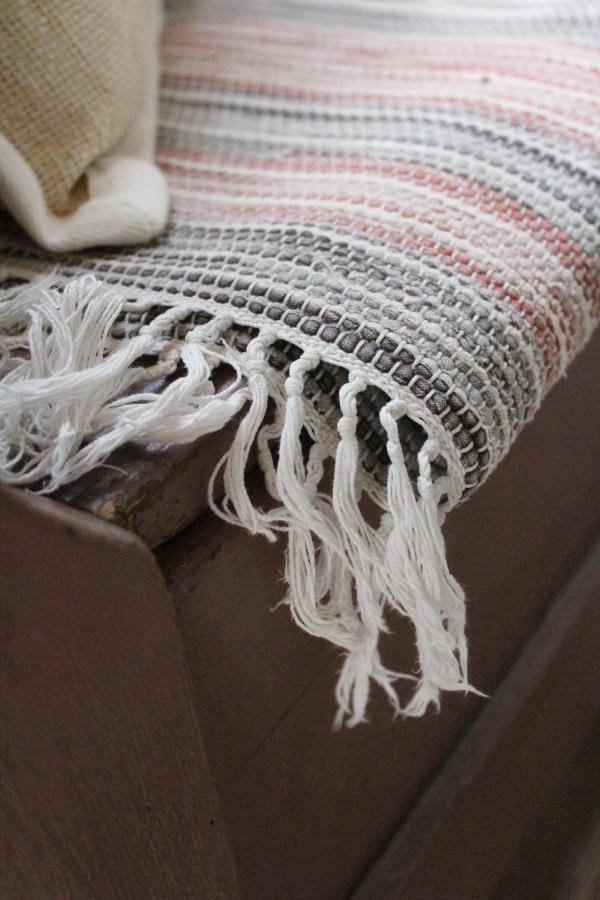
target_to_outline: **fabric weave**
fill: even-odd
[[[131,244],[152,238],[162,230],[167,216],[167,192],[164,178],[153,162],[156,122],[158,67],[158,38],[161,20],[161,0],[54,0],[50,3],[4,0],[0,9],[0,204],[6,206],[36,242],[54,252],[110,243]]]
[[[435,616],[449,622],[456,654],[461,647],[460,614],[443,592],[454,592],[425,502],[433,490],[440,519],[490,474],[589,337],[600,313],[599,172],[600,6],[589,2],[414,3],[410,0],[260,0],[252,4],[220,2],[173,5],[164,31],[158,161],[168,175],[173,207],[167,233],[147,247],[52,257],[28,243],[7,218],[2,221],[0,251],[4,276],[31,280],[52,270],[58,282],[89,272],[125,297],[112,337],[131,339],[172,306],[181,312],[163,333],[180,340],[210,318],[228,317],[221,331],[237,352],[266,353],[272,372],[288,373],[288,404],[299,384],[309,402],[304,425],[326,455],[336,456],[344,478],[389,503],[380,531],[372,534],[358,520],[342,534],[343,556],[367,583],[376,554],[393,570],[391,533],[408,535],[411,578],[427,582],[427,566],[411,558],[420,546],[439,579],[420,590],[438,596]],[[316,536],[326,541],[334,514],[309,492]],[[344,602],[316,599],[319,622],[346,621]],[[393,419],[416,500],[405,493],[388,402],[398,403]],[[414,501],[423,511],[422,526],[413,526],[391,502],[397,496],[406,513]],[[289,457],[289,471],[310,482],[299,457]],[[345,437],[355,433],[361,470],[357,467]],[[298,514],[306,497],[301,492],[284,500]],[[370,607],[358,598],[358,621],[366,624]],[[311,559],[312,545],[302,544],[297,560]],[[267,330],[274,338],[257,348],[255,341]],[[418,622],[420,613],[406,602],[404,612]],[[370,660],[368,673],[378,681],[378,662]],[[344,513],[351,524],[358,513],[353,505]],[[272,434],[287,441],[281,422]]]

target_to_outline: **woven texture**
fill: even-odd
[[[59,282],[90,272],[121,298],[111,340],[168,362],[180,345],[190,392],[197,378],[210,422],[202,420],[205,433],[239,410],[232,399],[212,402],[206,390],[206,360],[224,337],[228,361],[246,377],[250,408],[224,463],[227,502],[221,514],[271,538],[274,524],[289,532],[288,574],[294,618],[311,633],[329,638],[349,653],[338,686],[339,711],[354,723],[363,719],[370,677],[394,697],[375,647],[388,602],[415,623],[421,668],[420,688],[407,714],[421,714],[441,688],[460,690],[467,686],[463,596],[447,571],[439,525],[445,514],[489,475],[588,337],[600,313],[599,193],[600,7],[586,2],[414,2],[410,0],[259,0],[253,4],[221,1],[171,7],[164,34],[158,159],[169,179],[173,207],[167,233],[148,247],[53,257],[31,246],[7,217],[1,220],[0,255],[4,277],[29,281],[49,273]],[[58,433],[59,447],[44,472],[56,479],[71,436],[114,427],[111,439],[80,452],[68,478],[103,458],[119,439],[189,439],[193,417],[172,391],[168,397],[90,412],[93,394],[78,409],[76,423]],[[257,433],[260,460],[270,492],[284,507],[273,514],[252,509],[243,485],[243,468]],[[86,280],[68,295],[65,334],[96,288]],[[363,520],[357,502],[365,489],[385,511],[377,532]],[[332,500],[318,489],[326,455],[336,458]],[[277,407],[276,421],[258,433],[267,409],[267,392]],[[30,420],[47,433],[54,419],[45,412]],[[302,428],[314,441],[308,461],[302,457]],[[277,472],[269,448],[280,439]],[[29,441],[34,428],[12,429]],[[98,319],[98,341],[107,327]]]
[[[3,51],[0,55],[0,131],[31,165],[41,184],[49,206],[57,215],[71,212],[85,194],[85,185],[79,185],[79,195],[72,192],[92,162],[102,156],[120,140],[141,101],[151,44],[145,0],[77,0],[54,0],[50,3],[25,3],[20,0],[3,0],[0,21]]]
[[[364,367],[370,384],[406,389],[427,421],[433,420],[453,446],[463,491],[477,486],[500,459],[550,387],[588,337],[600,304],[597,129],[600,86],[596,45],[600,24],[597,6],[588,4],[473,4],[417,6],[413,4],[274,3],[233,6],[221,3],[188,13],[172,12],[163,36],[163,77],[158,159],[170,177],[172,212],[168,236],[149,249],[49,259],[22,242],[6,221],[2,235],[2,261],[46,271],[53,264],[68,274],[91,270],[106,282],[149,294],[201,298],[210,313],[230,308],[239,323],[285,323],[290,340],[300,346],[317,345],[330,363]],[[362,400],[360,429],[365,465],[372,471],[385,454],[385,442],[369,397]],[[319,411],[335,419],[336,376],[326,365],[310,385]]]

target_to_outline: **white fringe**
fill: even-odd
[[[383,614],[385,599],[385,583],[382,562],[382,537],[368,524],[360,510],[357,479],[359,464],[359,447],[356,433],[357,421],[357,396],[368,387],[363,377],[357,373],[350,373],[348,383],[341,388],[339,399],[341,415],[338,423],[339,441],[336,455],[333,488],[333,505],[338,521],[343,525],[341,532],[346,557],[351,566],[357,609],[361,624],[360,639],[348,654],[339,679],[337,696],[339,709],[336,724],[340,725],[345,716],[349,716],[348,725],[353,725],[364,720],[371,678],[381,686],[389,698],[396,713],[400,712],[398,697],[392,685],[397,675],[384,667],[379,659],[378,642],[380,633],[387,630]]]
[[[236,360],[239,367],[245,373],[250,402],[249,409],[240,424],[231,446],[218,463],[209,482],[209,502],[213,511],[227,522],[245,527],[251,534],[262,534],[271,542],[275,540],[274,525],[277,516],[257,510],[249,498],[245,482],[245,473],[251,449],[257,438],[258,432],[266,417],[269,395],[266,373],[268,368],[267,351],[276,338],[273,332],[264,329],[248,346],[244,355],[231,349],[227,355],[230,362]],[[220,507],[215,500],[215,486],[217,477],[223,468],[224,499]]]
[[[3,480],[12,484],[31,485],[44,480],[40,492],[53,492],[59,485],[75,479],[105,460],[112,451],[128,441],[184,443],[222,428],[244,404],[248,396],[245,388],[214,396],[210,373],[221,357],[215,349],[221,334],[231,323],[230,319],[214,320],[189,332],[181,348],[160,335],[186,313],[174,308],[165,311],[130,340],[117,342],[110,337],[110,331],[122,308],[122,300],[116,293],[106,290],[93,276],[87,275],[70,282],[61,294],[41,283],[19,293],[15,301],[5,301],[0,308],[0,327],[3,331],[0,380],[0,472]],[[148,392],[122,395],[128,389],[173,372],[181,359],[187,371],[159,393]],[[29,321],[25,340],[14,339],[3,329],[15,327]],[[133,365],[144,355],[158,355],[158,362],[150,368]]]
[[[417,482],[419,499],[415,495],[408,473],[399,439],[397,422],[407,411],[400,401],[391,401],[380,411],[380,419],[388,435],[387,449],[390,460],[387,485],[388,529],[385,551],[384,569],[387,577],[396,588],[389,593],[391,604],[411,619],[415,627],[421,676],[417,691],[403,713],[409,716],[422,716],[430,702],[439,707],[439,690],[472,690],[467,681],[467,651],[464,633],[465,617],[464,593],[448,571],[445,556],[445,549],[431,475],[431,460],[440,454],[434,441],[427,439],[418,455],[419,475]]]
[[[190,331],[183,342],[172,340],[172,326],[191,311],[185,305],[169,308],[129,340],[112,339],[110,330],[123,308],[123,298],[88,275],[71,281],[60,293],[45,282],[17,291],[0,303],[0,475],[4,481],[48,492],[92,469],[126,441],[183,443],[222,428],[248,404],[229,448],[216,467],[209,486],[209,500],[215,513],[273,541],[281,530],[288,538],[285,572],[289,588],[287,599],[293,619],[307,632],[341,647],[345,655],[336,690],[338,709],[336,724],[364,722],[371,680],[381,686],[397,714],[420,716],[431,702],[438,707],[440,690],[472,690],[467,681],[464,593],[448,571],[431,466],[440,449],[428,438],[418,455],[419,476],[414,487],[407,470],[398,433],[398,420],[408,413],[401,401],[391,400],[380,412],[390,459],[385,508],[379,528],[372,527],[361,510],[357,399],[368,386],[362,374],[351,372],[339,395],[340,414],[331,497],[320,488],[327,451],[314,439],[305,462],[302,431],[311,429],[305,417],[305,380],[321,360],[317,352],[309,349],[291,364],[285,386],[268,364],[268,351],[277,338],[274,329],[262,329],[243,352],[225,344],[222,336],[232,324],[230,317],[217,318]],[[401,676],[382,665],[378,648],[388,606],[410,619],[415,629],[420,671],[416,693],[402,709],[393,684]],[[255,442],[268,490],[276,505],[271,510],[256,509],[246,490],[246,467]],[[211,372],[222,361],[234,367],[238,376],[232,388],[215,395]],[[139,390],[158,377],[172,373],[181,361],[186,370],[159,393]],[[225,495],[220,505],[215,500],[215,483],[222,472]],[[136,364],[149,355],[158,360],[151,368]],[[271,452],[271,443],[279,440],[277,465]],[[274,420],[266,422],[269,400],[274,408]]]

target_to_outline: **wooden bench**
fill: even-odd
[[[470,900],[492,898],[539,807],[593,723],[599,699],[595,657],[599,620],[600,559],[598,547],[600,434],[589,407],[600,378],[597,338],[579,357],[490,480],[446,521],[450,566],[467,590],[472,681],[490,698],[444,695],[440,714],[394,722],[384,698],[373,696],[369,725],[333,732],[334,682],[341,660],[328,644],[311,639],[292,624],[285,606],[272,610],[283,596],[283,541],[270,545],[222,522],[206,508],[206,482],[231,435],[227,431],[185,447],[124,448],[105,466],[50,499],[3,487],[0,494],[3,736],[2,804],[7,853],[0,875],[0,895],[9,898],[210,898],[239,896],[253,900],[326,900],[340,897]],[[403,669],[414,665],[412,630],[399,620],[385,643],[385,659]],[[260,477],[252,475],[254,496],[261,497]]]

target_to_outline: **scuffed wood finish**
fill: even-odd
[[[353,900],[466,900],[492,897],[538,807],[600,711],[600,681],[597,664],[597,640],[600,633],[600,541],[546,613],[545,619],[492,699],[443,768],[352,896]]]
[[[3,858],[0,867],[0,896],[14,900],[169,898],[231,898],[237,896],[234,865],[191,701],[185,659],[161,576],[149,550],[125,532],[51,501],[10,489],[0,488],[0,595],[2,728],[1,763]]]

